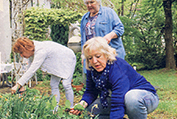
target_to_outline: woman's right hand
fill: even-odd
[[[17,83],[16,85],[11,88],[11,94],[14,94],[20,86],[21,85]]]
[[[75,115],[79,115],[83,112],[82,111],[76,110],[75,111],[73,107],[71,110],[70,108],[70,113]]]
[[[86,108],[88,104],[84,101],[82,100],[80,103],[76,104],[75,104],[74,108],[70,109],[70,113],[74,114],[75,115],[80,115],[81,114],[83,110],[80,110],[75,107],[80,107],[77,105],[83,106],[81,107],[85,109]]]
[[[16,85],[11,88],[11,94],[13,94],[17,92],[17,89],[21,95],[25,90],[25,87],[20,85],[20,84],[17,83]]]

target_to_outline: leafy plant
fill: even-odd
[[[66,109],[70,109],[70,103],[67,99],[64,106],[59,106],[59,108],[57,112],[53,114],[53,110],[56,105],[57,105],[56,101],[55,96],[51,96],[39,95],[40,93],[39,91],[35,89],[31,89],[27,88],[27,89],[23,95],[21,96],[20,96],[17,94],[12,95],[9,93],[4,94],[0,94],[0,112],[1,110],[0,118],[3,119],[14,119],[12,118],[21,119],[37,119],[35,118],[44,119],[63,119],[61,118],[68,119],[90,119],[90,117],[85,109],[82,108],[83,112],[80,116],[70,114]],[[81,109],[81,107],[77,107],[77,109]]]
[[[48,31],[48,29],[49,25],[60,24],[64,25],[64,26],[68,25],[68,27],[70,23],[73,23],[82,17],[82,14],[75,11],[63,9],[49,9],[37,7],[31,7],[31,8],[26,10],[25,13],[25,30],[24,35],[29,37],[30,39],[42,41],[40,40],[46,40],[46,34]]]
[[[38,82],[39,81],[43,81],[50,80],[50,77],[52,77],[48,74],[41,71],[43,70],[39,69],[36,71],[37,77]]]
[[[76,62],[77,60],[76,64],[75,69],[73,76],[73,80],[74,79],[77,77],[81,77],[82,75],[82,71],[83,67],[81,62],[82,60],[81,56],[81,52],[78,52],[74,55],[76,55]]]
[[[53,41],[54,41],[63,45],[67,46],[68,38],[69,30],[69,26],[67,25],[59,24],[55,24],[51,26],[51,31],[50,35]]]
[[[83,79],[80,75],[79,77],[74,78],[72,84],[75,85],[81,85],[83,83]]]
[[[75,111],[76,110],[83,111],[86,109],[80,104],[78,104],[74,106]]]
[[[50,108],[45,108],[47,107],[47,103],[48,101],[50,102],[52,98],[48,96],[40,95],[38,90],[30,89],[27,88],[26,93],[19,97],[19,95],[18,94],[12,95],[10,93],[8,94],[1,94],[0,99],[0,109],[1,113],[0,118],[6,119],[4,118],[18,118],[16,119],[23,118],[32,118],[30,119],[37,118],[41,118],[45,119],[50,118],[55,118],[58,116],[53,114]]]

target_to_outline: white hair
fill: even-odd
[[[89,71],[89,64],[88,53],[93,51],[94,50],[100,51],[99,52],[104,54],[109,62],[107,63],[113,63],[114,60],[115,62],[117,54],[115,49],[108,45],[107,40],[102,37],[95,37],[93,38],[92,38],[87,41],[86,42],[83,47],[84,57],[85,55],[86,61],[86,67]]]
[[[101,0],[95,0],[100,3],[101,6]],[[87,0],[83,0],[84,2],[84,4]],[[89,0],[90,1],[92,0]]]

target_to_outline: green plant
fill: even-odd
[[[69,26],[67,25],[59,24],[55,24],[51,26],[51,31],[50,35],[53,41],[54,41],[63,45],[67,46],[68,38],[69,30]]]
[[[80,75],[79,77],[73,78],[73,80],[72,84],[75,85],[81,85],[83,83],[83,79]]]
[[[137,63],[133,63],[132,66],[137,66],[139,64]]]
[[[52,97],[41,95],[39,95],[39,91],[37,90],[27,88],[26,92],[21,96],[20,95],[20,98],[18,94],[11,95],[10,93],[8,94],[0,94],[0,109],[1,113],[0,117],[1,119],[12,118],[18,118],[16,119],[24,118],[28,119],[30,118],[32,119],[37,118],[41,118],[45,119],[50,118],[57,118],[57,115],[53,115],[50,107],[49,109],[48,107],[53,105],[51,103]],[[48,104],[49,106],[46,105]],[[48,102],[50,103],[47,103]]]
[[[1,110],[0,118],[3,119],[15,119],[13,118],[20,119],[50,119],[74,119],[90,119],[90,117],[85,109],[82,108],[83,113],[79,116],[70,114],[66,109],[70,109],[70,104],[69,100],[66,100],[64,106],[59,106],[59,108],[57,112],[53,114],[53,110],[56,105],[57,105],[56,101],[55,96],[45,96],[44,94],[40,95],[39,96],[40,92],[39,91],[35,89],[31,89],[27,88],[27,89],[23,95],[21,96],[20,96],[17,94],[12,95],[9,93],[4,94],[0,94],[0,112]],[[77,109],[81,110],[81,107],[77,107]]]
[[[37,7],[31,7],[25,11],[25,30],[24,35],[29,37],[30,39],[42,41],[40,40],[46,40],[46,34],[48,31],[48,26],[51,25],[57,24],[61,24],[65,26],[68,25],[68,27],[70,23],[73,23],[78,20],[82,17],[82,14],[77,12],[77,11],[70,10],[66,9],[55,9],[53,8],[49,9]]]
[[[52,77],[48,74],[41,71],[43,70],[39,69],[36,71],[37,77],[38,82],[39,81],[43,81],[50,80],[50,77]]]
[[[82,71],[83,67],[81,62],[82,60],[81,56],[81,52],[78,52],[74,55],[76,55],[76,62],[77,60],[76,64],[75,69],[73,76],[73,79],[77,77],[81,77],[82,75]]]

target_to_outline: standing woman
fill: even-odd
[[[118,55],[117,56],[123,59],[124,59],[125,55],[125,51],[121,38],[124,32],[124,27],[118,16],[114,10],[110,8],[101,6],[101,0],[84,0],[85,5],[87,6],[88,12],[82,17],[80,31],[81,29],[81,49],[83,49],[83,46],[87,40],[96,36],[100,36],[105,38],[106,39],[108,44],[112,47],[115,48]],[[85,65],[85,61],[84,64],[84,72],[86,73]],[[83,54],[83,51],[82,52]]]
[[[59,88],[59,84],[62,78],[62,83],[65,90],[65,95],[67,100],[68,99],[71,103],[71,107],[73,106],[74,96],[71,84],[71,82],[73,75],[75,67],[76,61],[76,57],[73,51],[70,49],[62,45],[52,41],[32,41],[25,37],[21,37],[19,38],[18,38],[13,46],[13,51],[20,54],[20,56],[26,58],[30,58],[31,64],[29,68],[17,82],[17,83],[11,90],[12,94],[16,92],[18,88],[24,85],[34,74],[40,67],[42,71],[46,72],[51,75],[50,86],[51,86],[52,94],[55,95],[57,103],[59,103],[60,97]]]
[[[131,65],[130,65],[124,60],[120,58],[116,57],[116,53],[114,48],[110,47],[105,39],[101,37],[96,37],[87,41],[84,46],[83,49],[86,60],[87,75],[86,86],[86,90],[83,95],[81,101],[79,102],[82,106],[90,111],[92,110],[92,113],[96,115],[98,114],[100,119],[104,119],[105,116],[109,116],[112,119],[123,119],[125,113],[128,115],[129,119],[147,119],[147,114],[151,113],[157,108],[159,101],[155,88],[141,75],[134,70]],[[72,109],[70,112],[77,115],[77,114],[82,113],[78,110]],[[96,104],[98,104],[98,108],[91,109]]]

